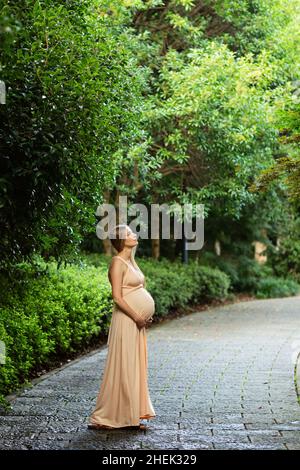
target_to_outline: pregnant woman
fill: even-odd
[[[145,425],[140,423],[140,419],[150,419],[156,416],[149,394],[147,375],[148,362],[147,349],[146,327],[151,323],[155,308],[154,300],[145,288],[145,277],[135,261],[135,252],[138,244],[137,237],[128,225],[119,225],[115,227],[114,236],[110,241],[119,253],[112,258],[108,272],[108,277],[112,287],[112,295],[114,304],[108,338],[108,352],[102,381],[95,408],[90,418],[88,427],[93,429],[112,428],[131,428],[146,429]]]

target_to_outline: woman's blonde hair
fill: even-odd
[[[110,238],[110,240],[113,246],[118,253],[123,250],[125,244],[125,240],[126,236],[123,235],[123,239],[120,235],[126,233],[126,230],[131,228],[128,225],[124,224],[120,224],[116,226],[115,226],[111,233]],[[131,254],[130,258],[131,262],[136,269],[140,270],[135,260],[135,256],[137,248],[137,245],[131,249]]]
[[[119,252],[123,250],[125,242],[126,236],[124,236],[128,227],[126,224],[122,224],[114,227],[114,228],[110,233],[110,237],[109,237],[112,244],[116,251]]]

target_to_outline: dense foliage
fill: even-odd
[[[1,260],[9,263],[40,252],[47,260],[53,255],[57,260],[75,258],[81,243],[95,234],[95,211],[100,202],[116,202],[119,194],[126,194],[130,200],[148,203],[187,202],[205,204],[205,217],[213,219],[217,227],[225,214],[233,221],[240,219],[252,206],[271,209],[275,226],[278,208],[286,197],[285,186],[273,186],[267,198],[263,197],[254,183],[261,173],[271,167],[282,151],[280,138],[283,128],[297,127],[297,114],[285,124],[282,114],[287,107],[299,76],[300,34],[299,30],[300,2],[279,0],[148,0],[93,0],[85,1],[26,0],[21,3],[14,0],[0,3],[1,79],[7,84],[6,104],[0,107],[2,125],[0,132],[2,172],[0,205],[3,228]],[[297,199],[297,163],[290,161],[281,171],[296,174],[290,177],[288,185]],[[257,229],[266,227],[269,221],[261,217]]]
[[[189,256],[196,258],[187,265],[170,261],[175,243],[168,240],[171,256],[165,257],[145,244],[139,254],[152,254],[156,261],[142,260],[141,265],[148,279],[148,287],[156,302],[158,317],[166,315],[171,309],[245,292],[264,298],[298,294],[300,278],[299,211],[300,172],[299,168],[300,0],[67,0],[63,2],[55,0],[0,0],[0,79],[6,88],[5,103],[0,105],[1,192],[0,201],[2,240],[0,255],[0,338],[7,346],[7,361],[0,369],[0,394],[8,393],[29,377],[35,369],[51,363],[51,359],[79,351],[108,329],[112,303],[106,272],[109,257],[97,258],[94,266],[81,260],[82,247],[96,248],[95,215],[98,205],[107,201],[118,206],[118,195],[126,195],[130,202],[147,204],[178,203],[204,204],[205,240],[203,249]],[[267,245],[268,263],[262,267],[255,261],[253,243],[256,239]],[[104,242],[101,250],[111,254]]]
[[[115,154],[119,148],[128,149],[139,133],[139,117],[144,77],[143,69],[137,67],[135,57],[136,40],[124,27],[120,18],[118,22],[102,18],[98,11],[99,1],[28,1],[7,1],[0,9],[1,23],[8,23],[1,33],[6,39],[5,46],[1,52],[1,79],[6,83],[6,104],[0,107],[1,185],[1,217],[3,225],[0,259],[12,261],[37,252],[48,258],[53,254],[57,259],[75,251],[83,237],[94,230],[95,210],[102,201],[104,191],[114,178],[114,169],[119,159]]]

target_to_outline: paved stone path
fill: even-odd
[[[94,406],[101,380],[107,352],[106,346],[56,371],[26,390],[13,401],[13,409],[0,415],[0,449],[245,449],[300,449],[300,406],[297,399],[295,373],[297,369],[295,364],[300,347],[300,296],[282,299],[260,300],[227,305],[191,314],[156,325],[147,330],[149,367],[148,376],[151,399],[157,415],[155,419],[148,421],[148,431],[126,430],[87,430],[88,418]]]

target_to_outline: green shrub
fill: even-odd
[[[286,297],[296,295],[300,292],[300,286],[295,281],[290,279],[270,277],[266,277],[265,279],[261,279],[257,287],[256,297],[261,298],[271,298]]]
[[[246,292],[255,295],[260,286],[261,281],[265,278],[274,276],[273,268],[268,264],[260,264],[254,259],[242,254],[238,256],[218,256],[211,252],[204,254],[201,258],[201,264],[217,267],[221,271],[227,274],[230,279],[230,286],[229,291],[234,292]]]
[[[279,249],[277,249],[274,247],[269,249],[269,253],[268,258],[274,270],[274,272],[277,276],[294,278],[295,281],[300,282],[300,240],[295,238],[291,238],[287,237],[281,241]]]
[[[4,342],[6,349],[6,362],[0,366],[0,393],[5,394],[12,392],[19,384],[24,383],[32,370],[37,366],[43,366],[57,357],[66,355],[88,345],[92,338],[96,338],[99,332],[108,332],[112,304],[110,286],[106,275],[99,269],[87,265],[83,268],[76,266],[69,266],[58,271],[54,263],[50,263],[46,270],[42,260],[37,270],[23,262],[15,267],[14,275],[17,279],[11,280],[2,273],[0,279],[2,293],[0,308],[0,339]]]
[[[267,276],[272,276],[273,273],[272,268],[267,265],[260,265],[255,259],[246,257],[246,256],[239,257],[238,270],[238,274],[239,282],[236,287],[239,291],[243,292],[247,292],[255,294],[260,284],[261,280]]]
[[[226,298],[230,285],[230,280],[229,276],[225,273],[216,268],[198,266],[194,272],[196,281],[197,279],[199,291],[195,290],[196,299],[200,300],[200,298],[206,299],[208,300],[217,299],[221,300]]]

